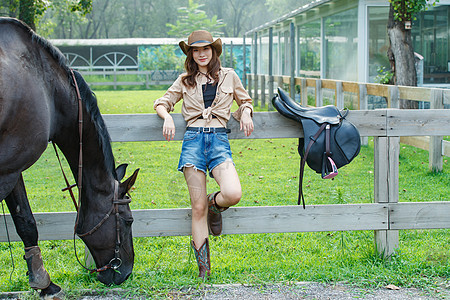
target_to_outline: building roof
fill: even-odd
[[[301,13],[309,10],[315,7],[323,4],[329,2],[333,1],[331,0],[312,0],[311,2],[300,7],[276,19],[269,22],[263,24],[246,32],[245,35],[260,31],[264,29],[268,28],[276,24],[280,23],[293,17]]]
[[[56,46],[126,46],[157,45],[161,45],[170,44],[177,45],[180,40],[176,38],[120,38],[118,39],[52,39],[51,42]],[[221,37],[223,44],[229,44],[233,43],[238,45],[243,43],[243,38],[225,38]]]

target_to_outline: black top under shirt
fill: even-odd
[[[207,108],[211,106],[216,96],[217,88],[217,84],[206,83],[208,84],[202,84],[203,96],[203,97],[205,108]],[[212,115],[212,118],[216,118],[216,116]],[[199,119],[201,119],[204,117],[200,116]]]

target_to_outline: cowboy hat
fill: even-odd
[[[204,30],[197,30],[199,31],[194,31],[189,35],[187,44],[183,41],[179,42],[179,45],[184,54],[188,55],[187,54],[190,47],[203,47],[209,45],[215,49],[217,53],[217,56],[220,56],[222,52],[222,42],[220,38],[219,38],[214,41],[212,35],[208,31]]]

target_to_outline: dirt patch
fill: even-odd
[[[327,284],[311,282],[301,282],[288,285],[284,284],[264,285],[244,285],[238,284],[216,285],[206,285],[196,288],[190,288],[162,293],[155,292],[150,298],[155,299],[195,299],[210,300],[214,299],[229,300],[245,299],[243,300],[308,299],[316,299],[320,300],[331,299],[335,300],[356,299],[381,300],[417,300],[450,299],[450,286],[445,286],[429,291],[425,291],[414,288],[398,288],[394,286],[386,287],[375,289],[365,289],[340,283],[331,284]],[[84,296],[76,297],[66,297],[66,299],[99,300],[140,299],[149,299],[149,294],[144,296],[135,294],[123,289],[115,289],[101,294],[94,291],[90,291],[80,292]],[[30,300],[31,292],[6,293],[0,294],[0,298],[7,299],[21,299],[26,298]]]
[[[333,284],[311,283],[298,283],[290,285],[249,286],[245,285],[216,285],[199,289],[181,291],[169,294],[167,296],[174,299],[233,299],[258,300],[262,299],[266,300],[273,299],[365,299],[389,300],[446,299],[450,299],[450,289],[443,289],[427,293],[421,290],[412,288],[406,288],[394,289],[384,288],[369,290],[342,284]]]

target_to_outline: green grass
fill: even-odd
[[[211,237],[212,284],[234,283],[262,284],[298,281],[319,281],[323,282],[342,281],[365,288],[373,288],[392,284],[403,287],[414,286],[434,293],[440,282],[447,281],[450,275],[450,231],[446,229],[431,230],[405,230],[400,232],[400,249],[390,262],[380,259],[374,249],[372,231],[231,235]],[[231,140],[233,155],[243,188],[243,198],[238,206],[295,205],[297,200],[299,156],[296,139],[274,139],[270,140]],[[132,193],[131,209],[145,209],[189,207],[189,197],[183,175],[176,171],[181,142],[153,142],[113,143],[113,149],[117,163],[129,163],[128,177],[135,168],[142,168]],[[189,246],[190,236],[182,237],[134,238],[136,257],[133,275],[120,286],[132,294],[165,295],[167,290],[198,286],[197,269],[194,256]],[[305,195],[307,204],[360,203],[373,203],[373,140],[369,144],[352,163],[340,169],[340,175],[333,180],[323,180],[308,167],[305,171]],[[428,172],[428,152],[402,144],[400,151],[400,202],[449,201],[450,167],[446,157],[443,172],[436,174]],[[53,149],[49,147],[39,161],[23,174],[33,212],[74,211],[73,205],[67,194],[60,191],[64,184]],[[45,264],[53,281],[62,286],[68,295],[74,297],[83,289],[110,290],[76,264],[71,241],[42,241],[40,244]],[[163,91],[131,91],[123,92],[97,91],[101,113],[151,113],[154,100],[162,95]],[[29,290],[22,243],[12,242],[15,267],[11,282],[9,278],[12,267],[7,243],[0,243],[0,291],[12,291]],[[209,178],[208,191],[217,190],[216,183]],[[83,243],[77,242],[79,253],[83,252]],[[182,108],[177,104],[176,113]]]

